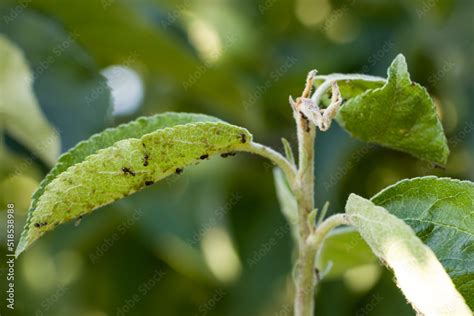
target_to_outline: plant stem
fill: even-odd
[[[242,150],[251,153],[257,154],[268,159],[280,168],[281,168],[287,178],[289,183],[292,188],[295,184],[297,172],[295,166],[288,162],[286,158],[276,151],[271,148],[261,144],[252,142],[251,141],[250,146]]]
[[[308,76],[305,88],[301,96],[293,105],[294,113],[294,117],[296,121],[299,150],[299,163],[294,192],[298,206],[298,224],[299,232],[298,255],[295,272],[295,285],[296,291],[294,303],[294,316],[312,316],[314,312],[314,293],[318,279],[318,275],[315,266],[316,255],[321,244],[328,232],[334,227],[338,225],[347,223],[344,215],[337,215],[329,218],[318,227],[315,227],[316,223],[308,223],[308,216],[314,208],[314,146],[316,135],[316,126],[310,123],[300,110],[302,99],[309,98],[313,84],[315,73],[313,70]],[[332,86],[332,81],[326,80],[315,92],[312,98],[316,105],[319,105],[320,101],[324,94]]]
[[[298,226],[299,232],[298,255],[295,272],[295,287],[294,314],[297,316],[308,316],[312,315],[314,308],[314,302],[313,297],[316,280],[314,270],[314,256],[311,251],[306,242],[311,232],[312,227],[308,223],[307,217],[314,208],[314,145],[316,134],[316,128],[299,110],[301,99],[298,99],[294,107],[294,116],[297,127],[297,134],[299,151],[299,163],[298,170],[294,192],[298,206]],[[308,98],[312,88],[314,72],[308,75],[307,83],[301,98]]]
[[[307,219],[309,214],[314,208],[314,143],[316,132],[314,126],[309,126],[308,122],[301,118],[297,124],[298,128],[299,150],[299,167],[297,177],[297,187],[295,191],[298,207],[298,222],[299,234],[298,257],[296,264],[295,286],[296,290],[294,305],[294,312],[296,316],[309,316],[313,314],[314,306],[314,300],[313,298],[316,281],[314,269],[314,260],[315,254],[306,242],[312,231]]]

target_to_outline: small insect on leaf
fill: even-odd
[[[145,185],[148,186],[155,184],[154,183],[154,181],[145,181]]]
[[[145,153],[143,162],[143,166],[148,166],[149,164],[148,159],[149,161],[149,155],[146,153]]]
[[[240,136],[240,140],[242,144],[243,144],[247,142],[247,138],[246,134],[242,133]]]
[[[236,154],[236,152],[229,152],[227,153],[222,153],[221,156],[222,158],[226,158],[231,156],[235,156]]]
[[[209,157],[209,155],[207,154],[203,154],[205,155],[201,155],[200,158],[202,160],[208,159]]]
[[[126,167],[122,167],[122,171],[125,175],[129,174],[133,176],[137,175],[135,173],[135,172]]]
[[[175,173],[178,175],[182,174],[183,170],[182,168],[176,168]]]

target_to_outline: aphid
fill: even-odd
[[[81,214],[81,217],[80,215],[74,224],[76,227],[79,225],[83,217]]]
[[[240,140],[242,144],[246,143],[247,139],[247,136],[243,133],[241,134],[240,135]]]
[[[122,167],[122,172],[125,174],[129,174],[133,176],[135,176],[135,172],[126,167]]]
[[[145,153],[144,156],[143,166],[148,166],[149,162],[148,164],[149,157],[147,153]]]
[[[154,181],[145,181],[145,185],[148,186],[152,185],[153,183],[154,185]]]
[[[175,172],[178,176],[179,175],[183,172],[183,169],[181,168],[176,168]]]
[[[205,154],[201,156],[200,157],[201,160],[208,159],[209,157],[209,155],[207,154]]]
[[[235,156],[237,154],[234,152],[229,152],[227,153],[222,153],[221,156],[222,158],[226,158],[231,156]]]
[[[49,223],[45,222],[38,222],[40,223],[36,223],[35,222],[34,227],[38,228],[44,226],[45,226]]]

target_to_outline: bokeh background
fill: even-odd
[[[352,140],[336,123],[329,132],[318,135],[316,159],[317,205],[330,201],[330,213],[340,212],[350,191],[368,198],[386,186],[404,178],[433,174],[473,180],[474,137],[473,82],[474,2],[467,0],[351,0],[347,1],[327,0],[176,0],[26,0],[20,1],[0,0],[0,33],[22,50],[33,77],[33,91],[46,122],[58,131],[60,142],[31,135],[41,150],[10,133],[4,122],[31,131],[40,114],[26,111],[12,115],[0,111],[0,158],[1,218],[0,251],[5,258],[5,203],[15,203],[17,234],[22,230],[31,194],[51,166],[44,157],[53,154],[55,146],[65,151],[98,131],[139,117],[167,111],[203,112],[249,128],[258,141],[283,150],[279,139],[283,136],[294,142],[294,128],[287,96],[300,94],[307,71],[316,68],[320,73],[355,72],[385,76],[387,66],[398,53],[405,54],[413,80],[425,85],[436,101],[452,152],[444,171],[404,154]],[[276,200],[271,165],[258,157],[240,154],[230,159],[215,158],[100,210],[78,222],[64,225],[49,233],[18,259],[16,266],[16,309],[12,312],[5,307],[5,260],[0,261],[0,314],[5,315],[291,315],[291,289],[292,239]],[[323,280],[315,299],[319,315],[414,315],[386,269],[375,264],[348,270],[338,277]]]

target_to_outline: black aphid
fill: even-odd
[[[247,139],[247,137],[243,132],[240,136],[240,140],[242,144],[246,143]]]
[[[202,160],[207,159],[210,157],[208,156],[210,155],[207,154],[200,156],[201,161]]]
[[[178,176],[179,175],[183,172],[183,169],[181,168],[176,168],[175,172]]]
[[[145,153],[144,156],[143,166],[148,166],[149,162],[148,163],[149,157],[147,153]]]
[[[122,171],[124,174],[129,174],[133,176],[135,176],[135,172],[126,167],[124,167],[123,166]]]
[[[229,152],[227,153],[222,153],[221,156],[222,158],[226,158],[231,156],[235,156],[237,154],[234,152]]]
[[[145,181],[145,185],[148,186],[152,185],[153,183],[154,185],[154,181]]]

